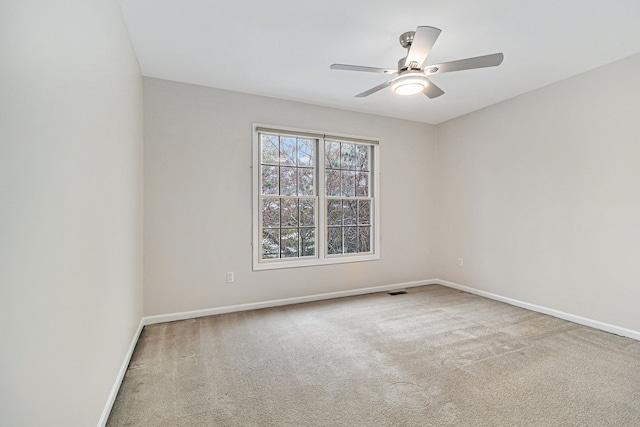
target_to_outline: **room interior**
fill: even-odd
[[[608,4],[571,1],[524,4],[495,0],[474,7],[475,2],[411,2],[417,8],[390,12],[384,4],[354,1],[349,12],[335,2],[298,6],[282,1],[207,6],[129,1],[14,2],[0,6],[1,97],[0,192],[0,259],[2,343],[0,354],[0,423],[4,425],[104,425],[143,326],[179,319],[437,283],[638,340],[640,335],[639,298],[640,187],[638,100],[640,92],[640,5],[629,0]],[[380,257],[377,261],[253,272],[251,261],[251,142],[253,122],[379,138],[381,155]],[[445,94],[435,100],[422,96],[401,99],[388,90],[359,100],[354,95],[385,80],[383,76],[329,70],[331,62],[390,67],[404,53],[396,37],[423,24],[444,30],[432,52],[437,62],[503,51],[505,59],[501,66],[432,77]],[[283,22],[293,22],[290,41],[281,32]],[[256,25],[272,18],[274,31]],[[201,25],[214,22],[204,39]],[[233,284],[224,280],[229,270],[236,275]]]

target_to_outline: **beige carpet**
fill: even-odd
[[[434,285],[408,290],[408,294],[393,296],[384,293],[145,326],[107,424],[113,426],[640,426],[640,342],[444,287]]]

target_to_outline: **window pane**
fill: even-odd
[[[347,197],[353,197],[355,194],[355,172],[351,171],[346,171],[342,170],[342,196]]]
[[[298,227],[299,222],[298,220],[299,216],[298,211],[298,199],[281,199],[281,219],[282,227]]]
[[[300,246],[301,256],[311,256],[315,255],[315,228],[300,228]]]
[[[355,145],[353,144],[341,143],[341,169],[355,170]]]
[[[344,227],[344,253],[357,253],[357,238],[358,236],[357,231],[357,227]]]
[[[298,257],[299,252],[298,239],[298,229],[284,229],[284,227],[281,231],[281,257],[283,258]]]
[[[371,200],[358,200],[358,225],[367,225],[371,224]]]
[[[262,183],[261,194],[267,195],[278,194],[278,166],[261,166],[262,179]]]
[[[369,146],[361,145],[356,145],[356,169],[364,171],[370,171],[369,160]]]
[[[326,178],[325,189],[326,195],[331,196],[341,196],[340,175],[340,170],[326,170]]]
[[[343,200],[343,225],[356,225],[357,221],[357,200]]]
[[[332,169],[339,169],[340,165],[340,143],[328,141],[325,144],[325,168]]]
[[[298,166],[307,166],[309,167],[314,166],[314,149],[315,141],[308,139],[298,139]]]
[[[342,247],[342,227],[328,227],[327,251],[328,254],[343,254]]]
[[[342,200],[327,200],[327,224],[331,226],[332,225],[342,225]]]
[[[356,196],[369,197],[369,172],[357,172],[356,175]]]
[[[312,168],[298,168],[298,185],[299,183],[298,195],[314,195],[314,172]]]
[[[275,228],[280,227],[280,198],[263,198],[262,215],[263,227],[268,228]]]
[[[279,258],[280,250],[280,230],[278,229],[263,229],[262,246],[262,259],[270,259]]]
[[[283,195],[290,196],[297,195],[297,168],[293,167],[280,167],[280,194]]]
[[[261,137],[262,152],[261,155],[261,163],[266,164],[278,165],[279,153],[279,137],[274,135],[268,135],[262,134]]]
[[[358,227],[358,252],[370,252],[371,245],[370,244],[370,227]]]
[[[299,199],[300,215],[300,226],[315,226],[315,201],[308,199]]]
[[[280,157],[280,165],[295,166],[297,158],[296,139],[295,137],[290,137],[280,136],[280,151],[279,155]]]

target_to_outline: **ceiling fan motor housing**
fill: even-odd
[[[399,73],[408,69],[408,67],[406,64],[406,56],[401,58],[398,61],[398,65],[397,69]]]

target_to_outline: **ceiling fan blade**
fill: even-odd
[[[361,98],[366,97],[389,86],[393,80],[392,80],[381,84],[357,95],[355,97]]]
[[[501,52],[493,54],[459,60],[438,64],[432,65],[425,68],[425,72],[429,75],[469,69],[473,69],[497,66],[503,62],[504,56]]]
[[[431,99],[438,97],[444,94],[444,91],[434,84],[433,83],[432,81],[427,79],[429,83],[428,85],[423,91],[424,94]]]
[[[397,70],[386,69],[382,68],[371,67],[361,66],[342,64],[332,64],[329,68],[336,70],[356,71],[377,73],[392,74],[396,74]]]
[[[414,68],[421,68],[430,52],[431,49],[441,32],[438,28],[426,26],[419,26],[416,30],[411,44],[409,49],[405,63],[407,66],[414,62],[418,65]]]

